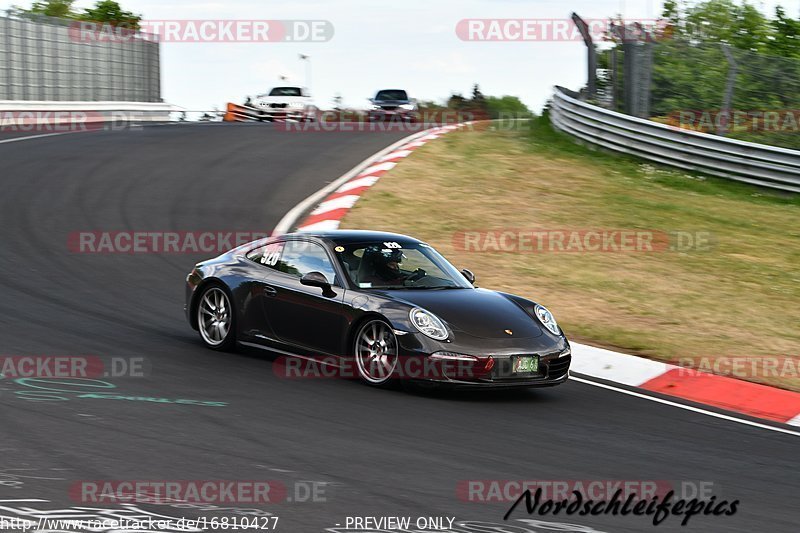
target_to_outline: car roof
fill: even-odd
[[[306,232],[301,232],[288,234],[284,236],[288,238],[295,237],[312,237],[328,241],[337,244],[347,244],[378,241],[399,241],[407,243],[423,243],[415,238],[400,234],[388,232],[364,230],[326,230],[328,231]]]

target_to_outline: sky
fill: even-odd
[[[662,10],[663,0],[405,0],[398,2],[355,0],[227,0],[223,1],[183,0],[121,0],[122,8],[142,15],[147,20],[193,19],[198,20],[244,19],[257,20],[327,20],[335,30],[332,38],[324,42],[265,42],[259,43],[187,42],[162,42],[162,96],[166,102],[194,111],[223,108],[227,101],[242,103],[246,95],[265,93],[270,87],[283,83],[279,76],[286,76],[291,84],[307,85],[307,65],[297,56],[308,55],[311,69],[310,90],[319,108],[330,108],[337,93],[342,96],[345,105],[362,109],[378,88],[403,88],[418,99],[443,101],[452,93],[470,94],[473,83],[478,83],[484,95],[515,95],[536,112],[540,110],[557,84],[578,90],[586,81],[586,47],[581,41],[517,42],[462,41],[455,30],[461,19],[567,19],[573,10],[586,19],[604,19],[618,13],[629,19],[656,19]],[[790,15],[800,16],[800,0],[765,0],[752,2],[771,14],[776,4],[782,4]],[[7,9],[13,4],[28,6],[31,0],[0,1],[0,9]],[[94,0],[78,0],[75,7],[82,8],[94,4]]]

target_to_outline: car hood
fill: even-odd
[[[499,293],[484,289],[451,289],[449,290],[419,290],[385,291],[384,293],[396,300],[404,301],[410,305],[423,308],[433,313],[448,324],[454,332],[462,332],[481,338],[534,338],[543,334],[538,322],[515,303]],[[508,335],[507,330],[513,332]]]

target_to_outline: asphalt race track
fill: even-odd
[[[74,134],[1,144],[2,192],[0,196],[0,355],[92,355],[104,358],[145,358],[146,377],[106,377],[117,397],[94,397],[73,381],[62,381],[55,395],[5,378],[0,384],[0,516],[13,514],[8,508],[65,509],[87,505],[69,498],[70,487],[83,480],[274,480],[288,487],[290,501],[255,508],[279,516],[278,532],[314,533],[345,524],[346,516],[433,516],[501,524],[509,503],[475,503],[458,498],[457,488],[464,480],[659,480],[712,482],[721,499],[740,500],[739,512],[733,517],[694,516],[684,529],[676,516],[668,518],[657,531],[797,531],[799,486],[797,437],[715,418],[576,382],[552,389],[511,393],[417,393],[400,390],[379,391],[342,379],[287,380],[274,375],[272,355],[255,351],[227,355],[206,350],[183,317],[183,279],[194,263],[210,254],[79,254],[67,248],[70,233],[84,231],[269,231],[291,207],[368,156],[401,138],[404,134],[289,134],[266,125],[149,126],[141,129]],[[529,518],[584,526],[561,531],[644,531],[654,528],[649,517],[550,516]],[[176,517],[230,516],[232,511],[140,504],[141,509]],[[506,524],[528,518],[520,507]],[[308,487],[317,488],[317,501],[305,501]],[[508,532],[548,530],[540,529],[495,529]]]

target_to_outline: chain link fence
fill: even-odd
[[[80,32],[79,22],[47,17],[18,17],[8,13],[0,19],[0,100],[47,101],[70,101],[161,102],[159,44],[153,35],[127,35],[124,39],[93,39]]]
[[[616,111],[686,129],[744,140],[800,149],[800,60],[773,56],[735,48],[719,43],[702,43],[666,38],[656,39],[646,35],[641,39],[625,42],[602,52],[598,75],[602,89],[598,94],[598,103]]]

